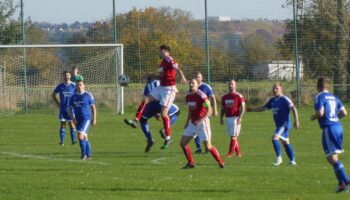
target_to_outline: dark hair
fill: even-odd
[[[64,70],[62,74],[64,75],[68,73],[70,74],[70,72],[65,70],[65,72]]]
[[[76,84],[80,82],[84,83],[83,80],[79,79],[81,80],[78,80],[75,82]]]
[[[323,89],[327,88],[328,84],[328,79],[326,77],[322,77],[318,79],[317,82],[317,88],[322,89]]]
[[[75,63],[72,67],[73,71],[75,69],[78,69],[78,65],[76,64]]]
[[[171,51],[170,46],[166,44],[162,44],[160,47],[161,50],[165,50],[169,52]]]

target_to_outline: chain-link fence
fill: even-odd
[[[126,106],[140,101],[144,84],[143,75],[149,72],[156,72],[160,61],[157,52],[160,45],[165,43],[170,45],[172,56],[176,59],[188,79],[193,77],[195,71],[201,71],[205,81],[211,84],[218,98],[227,90],[227,82],[234,78],[238,83],[238,90],[243,93],[249,103],[259,104],[264,102],[271,93],[271,86],[276,81],[282,82],[285,93],[297,102],[311,104],[313,95],[317,92],[315,88],[315,80],[321,76],[329,77],[335,87],[331,90],[344,99],[348,99],[350,92],[348,71],[350,71],[349,52],[349,24],[350,20],[348,2],[344,0],[273,0],[269,1],[249,0],[178,0],[174,1],[132,0],[126,2],[122,0],[101,0],[97,2],[93,0],[71,0],[69,6],[62,1],[57,2],[42,0],[31,1],[27,0],[5,0],[0,3],[0,44],[77,44],[120,43],[124,44],[124,72],[131,77],[131,85],[125,90]],[[23,76],[21,71],[24,67],[37,73],[47,73],[34,65],[24,66],[16,72],[6,71],[0,62],[0,92],[4,77]],[[180,93],[176,100],[181,102],[188,86],[179,84]],[[56,83],[60,82],[61,76],[53,77]],[[74,62],[75,57],[69,56],[63,59],[70,59]],[[106,13],[101,17],[93,17],[100,13]],[[27,83],[34,86],[38,83]],[[49,96],[47,102],[51,101]]]

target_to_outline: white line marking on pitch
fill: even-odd
[[[152,160],[152,163],[159,164],[163,164],[159,161],[165,160],[165,158],[163,157],[161,158],[160,158]]]
[[[33,155],[27,154],[23,154],[11,152],[1,152],[0,150],[0,154],[10,155],[15,157],[28,158],[38,159],[47,160],[59,161],[72,162],[82,163],[93,164],[106,165],[110,165],[110,163],[96,161],[86,160],[88,161],[84,160],[66,159],[53,158],[42,156]]]

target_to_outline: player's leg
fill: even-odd
[[[195,140],[196,149],[195,153],[198,154],[200,154],[202,152],[201,145],[201,141],[199,137],[195,137],[194,141]]]
[[[333,167],[334,171],[339,183],[336,192],[346,191],[347,193],[349,190],[349,179],[344,166],[342,162],[338,159],[338,153],[342,153],[343,151],[342,147],[343,139],[343,131],[341,126],[331,126],[323,129],[322,140],[323,148],[327,156],[327,160]]]
[[[169,115],[170,121],[170,126],[172,127],[175,123],[177,120],[179,116],[179,112],[175,114],[174,114],[170,116]],[[161,137],[164,139],[165,139],[165,130],[163,127],[159,132]],[[159,117],[160,119],[160,116]]]
[[[293,148],[292,147],[292,146],[289,141],[289,137],[288,139],[284,139],[283,138],[282,143],[285,149],[285,151],[289,159],[290,160],[289,165],[294,166],[296,165],[295,157]]]
[[[62,147],[64,144],[65,137],[66,127],[66,121],[61,121],[60,124],[59,137],[60,135],[60,143],[59,143]]]
[[[148,103],[153,101],[156,99],[152,96],[148,95],[149,96],[145,96],[142,101],[138,108],[134,119],[133,120],[125,119],[124,120],[125,123],[130,126],[134,128],[137,128],[137,124],[140,120],[144,111],[145,108]]]
[[[91,120],[78,120],[77,129],[78,133],[78,137],[81,150],[81,159],[83,159],[85,160],[91,157],[91,145],[89,141],[87,139],[88,130],[90,126]]]
[[[75,144],[76,142],[76,131],[77,133],[76,128],[73,122],[71,121],[68,122],[68,123],[70,127],[70,132],[72,144]]]
[[[152,138],[152,137],[149,126],[148,121],[148,119],[143,117],[142,117],[140,121],[140,125],[143,132],[147,140],[147,145],[145,149],[145,152],[148,153],[151,149],[152,145],[153,147],[154,141]]]
[[[165,133],[165,137],[164,146],[163,144],[162,149],[164,149],[168,148],[171,143],[172,143],[171,138],[170,121],[169,117],[168,116],[168,112],[169,108],[165,106],[162,106],[161,111],[161,116],[163,124],[163,126]]]
[[[229,149],[227,156],[227,157],[231,158],[234,152],[236,151],[236,153],[237,157],[241,157],[240,149],[239,146],[238,141],[238,137],[240,130],[240,123],[238,126],[237,121],[237,117],[228,117],[227,116],[226,121],[227,132],[230,138],[230,142]]]
[[[215,147],[211,145],[211,131],[209,118],[205,118],[207,119],[202,120],[201,124],[197,125],[197,131],[198,135],[197,136],[202,140],[207,151],[209,151],[217,162],[218,162],[220,168],[224,168],[224,162],[221,157],[219,153]]]
[[[180,146],[182,149],[187,160],[187,164],[183,167],[183,169],[194,168],[195,166],[195,162],[192,156],[192,154],[190,146],[188,145],[190,141],[193,137],[194,136],[190,136],[194,133],[190,133],[188,129],[187,133],[188,132],[187,134],[185,129],[185,132],[182,137],[180,141]]]
[[[279,141],[281,136],[285,129],[285,127],[283,126],[279,127],[276,128],[278,129],[276,129],[273,136],[272,137],[272,142],[276,156],[276,159],[274,163],[272,164],[275,166],[280,166],[278,165],[282,164],[282,154],[280,145]]]

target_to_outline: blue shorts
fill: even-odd
[[[323,128],[322,135],[322,143],[324,151],[327,157],[331,155],[341,153],[344,151],[342,147],[343,139],[343,129],[341,125],[330,125],[332,126],[327,126]]]
[[[80,119],[82,120],[77,119],[77,126],[76,128],[78,133],[86,134],[86,135],[88,134],[88,130],[90,126],[91,122],[91,119]]]
[[[288,141],[289,139],[289,137],[290,125],[287,123],[283,124],[282,126],[278,126],[274,132],[274,135],[278,135],[280,139],[284,141]]]
[[[68,108],[66,109],[59,109],[59,119],[61,122],[65,122],[66,121],[71,122],[72,120],[69,115]],[[74,116],[74,113],[73,114]]]

